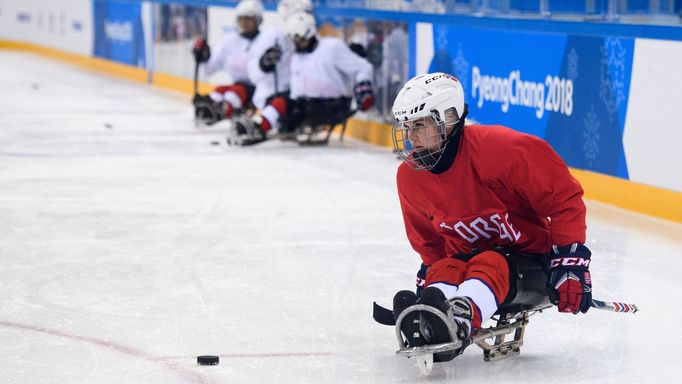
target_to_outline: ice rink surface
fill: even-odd
[[[520,357],[492,363],[483,362],[480,349],[472,347],[452,362],[436,367],[429,377],[421,376],[412,361],[394,355],[397,346],[393,329],[372,322],[372,300],[388,306],[395,291],[412,287],[419,261],[405,238],[394,181],[398,160],[388,151],[351,140],[321,148],[301,148],[289,143],[271,142],[248,148],[226,147],[222,129],[195,130],[188,98],[142,85],[91,73],[69,65],[26,54],[0,52],[0,294],[0,383],[501,383],[651,383],[678,382],[682,348],[682,226],[588,201],[588,246],[593,250],[592,272],[595,298],[638,303],[641,311],[634,315],[596,311],[578,316],[559,314],[553,309],[531,318]],[[222,363],[213,367],[196,366],[195,357],[202,354],[219,354]]]

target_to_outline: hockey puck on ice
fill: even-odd
[[[214,145],[220,145],[220,142],[218,141],[211,141],[211,143],[209,144]]]
[[[197,359],[197,363],[200,365],[218,365],[219,363],[219,357],[217,356],[212,356],[207,355],[203,356],[198,356]]]

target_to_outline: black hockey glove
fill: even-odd
[[[374,97],[373,92],[372,85],[370,81],[364,81],[357,83],[354,89],[355,96],[359,110],[362,111],[366,111],[374,105]]]
[[[210,48],[205,38],[198,38],[195,42],[193,47],[192,52],[197,63],[202,63],[208,61],[211,55]]]
[[[426,275],[428,268],[428,266],[427,266],[422,263],[419,270],[417,271],[416,278],[416,293],[418,297],[420,297],[425,285]]]
[[[275,45],[264,52],[259,61],[259,65],[260,69],[264,72],[272,72],[275,68],[276,64],[280,61],[282,55],[282,51],[279,45]]]
[[[367,58],[367,53],[363,45],[356,43],[350,43],[349,46],[350,50],[359,56],[363,58]]]
[[[548,284],[550,300],[557,305],[560,312],[569,312],[575,314],[579,312],[586,313],[590,307],[592,299],[591,294],[591,280],[589,269],[591,254],[590,250],[586,246],[576,243],[563,246],[553,246],[548,265],[550,273]]]

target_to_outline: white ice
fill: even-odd
[[[372,322],[372,300],[388,306],[395,291],[411,287],[419,262],[405,238],[394,182],[398,161],[391,152],[351,140],[321,148],[303,148],[275,141],[248,148],[226,147],[221,129],[199,131],[193,127],[188,97],[109,77],[36,56],[2,51],[0,55],[0,370],[0,383],[411,383],[415,382],[498,383],[647,383],[678,382],[682,348],[682,226],[588,201],[589,247],[594,251],[592,270],[595,298],[637,303],[642,311],[634,315],[591,310],[587,315],[565,315],[552,310],[532,318],[520,357],[486,364],[477,346],[423,378],[411,361],[395,355],[397,347],[393,329]],[[196,366],[195,357],[204,354],[220,355],[220,366]]]

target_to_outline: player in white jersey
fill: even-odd
[[[359,110],[366,111],[375,103],[371,84],[372,67],[369,62],[352,51],[341,39],[330,37],[318,37],[314,17],[306,12],[299,12],[290,16],[285,23],[285,32],[293,43],[295,51],[291,60],[290,94],[273,97],[257,124],[264,135],[279,130],[286,132],[292,130],[304,120],[329,122],[349,114],[352,97],[355,96]]]
[[[253,102],[255,106],[262,110],[266,105],[267,101],[275,95],[288,92],[290,85],[290,64],[294,49],[293,43],[287,37],[282,29],[277,28],[267,30],[262,32],[258,40],[258,44],[253,47],[254,54],[250,59],[247,65],[247,70],[250,81],[255,85],[255,89],[253,97]]]
[[[211,116],[207,123],[212,123],[221,119],[232,117],[234,111],[243,109],[250,103],[254,92],[254,84],[249,78],[247,67],[253,53],[252,46],[257,45],[262,35],[259,30],[262,19],[263,7],[260,0],[241,0],[236,8],[238,30],[227,35],[216,52],[212,56],[210,48],[205,39],[201,38],[196,41],[193,50],[196,62],[202,63],[201,67],[206,75],[210,75],[219,71],[226,71],[232,77],[232,84],[218,86],[209,95],[195,95],[194,102],[196,115]],[[211,110],[199,110],[203,108]]]
[[[290,64],[294,49],[293,43],[287,36],[283,28],[276,27],[262,32],[257,42],[251,49],[252,55],[247,67],[249,79],[255,86],[253,101],[254,105],[262,111],[263,115],[272,117],[274,108],[269,103],[277,96],[288,94],[290,83]],[[313,7],[311,0],[281,0],[278,5],[277,12],[282,21],[286,21],[291,14],[299,12],[312,13]]]

